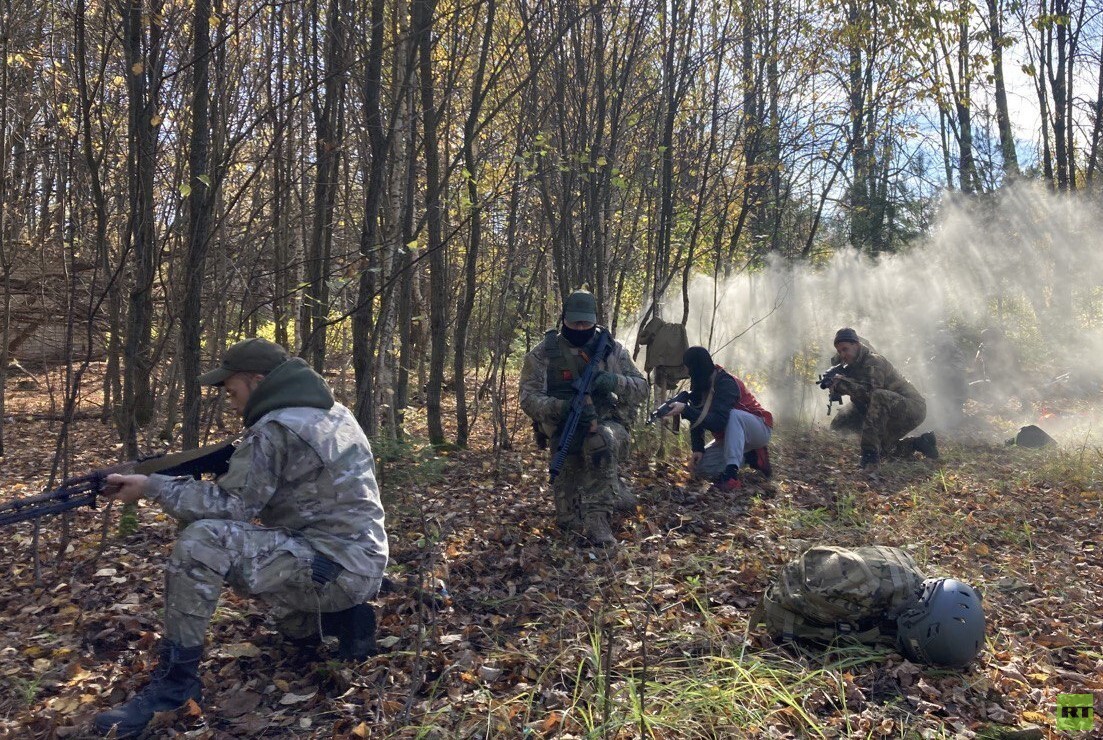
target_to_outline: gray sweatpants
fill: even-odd
[[[694,473],[697,477],[714,480],[722,474],[726,466],[731,465],[742,466],[746,452],[767,446],[772,434],[771,430],[760,417],[739,409],[731,409],[726,427],[722,440],[714,440],[706,446],[701,460],[695,468]]]

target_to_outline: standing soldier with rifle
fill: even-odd
[[[520,382],[520,405],[534,421],[538,442],[550,440],[554,448],[551,475],[558,528],[603,548],[617,544],[609,527],[613,507],[622,495],[617,463],[627,455],[632,409],[647,397],[647,381],[633,363],[626,348],[610,336],[607,328],[597,325],[596,299],[588,291],[576,291],[566,299],[559,329],[547,331],[544,339],[525,356]]]
[[[94,716],[94,727],[105,734],[114,728],[118,737],[140,735],[157,711],[168,711],[200,699],[201,687],[198,671],[206,632],[224,585],[264,600],[284,636],[305,643],[318,640],[321,632],[339,638],[339,657],[362,660],[374,650],[375,617],[371,605],[364,602],[376,596],[389,555],[384,519],[369,443],[350,410],[335,401],[325,381],[300,358],[290,358],[282,346],[254,337],[228,347],[220,367],[200,376],[199,383],[224,387],[234,409],[243,415],[246,431],[229,460],[228,470],[214,482],[161,475],[108,475],[106,484],[119,487],[114,496],[125,503],[147,498],[183,525],[166,568],[164,627],[157,666],[147,687],[122,705]]]

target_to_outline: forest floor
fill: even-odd
[[[487,445],[437,454],[426,446],[376,446],[386,500],[395,590],[377,599],[381,653],[358,666],[292,648],[265,624],[264,606],[226,591],[212,626],[205,660],[205,704],[158,717],[149,736],[334,738],[631,737],[1088,737],[1055,730],[1058,693],[1095,693],[1095,711],[1103,711],[1103,448],[1090,437],[1065,436],[1060,447],[1032,451],[999,444],[1018,427],[975,411],[982,431],[940,442],[941,460],[886,463],[872,477],[857,471],[856,442],[817,428],[778,432],[771,447],[776,478],[738,498],[709,495],[684,473],[685,439],[665,433],[666,459],[659,459],[657,430],[641,432],[624,473],[641,500],[637,510],[614,527],[621,546],[611,553],[578,548],[555,531],[545,461],[517,422],[516,449],[494,451]],[[72,516],[66,543],[61,518],[43,520],[36,544],[33,524],[13,525],[0,538],[0,737],[88,737],[90,715],[117,703],[143,682],[159,631],[163,570],[176,527],[152,506],[141,506],[137,532],[116,534],[117,511],[82,510]],[[781,565],[816,543],[905,546],[929,575],[953,575],[981,589],[988,621],[988,647],[968,671],[937,670],[909,663],[890,649],[849,647],[828,652],[777,646],[747,618]],[[41,391],[9,390],[0,501],[35,494],[46,486],[58,424],[32,415],[48,410]],[[94,420],[81,420],[72,428],[73,473],[110,465],[119,454],[113,431]],[[1066,403],[1064,416],[1085,419],[1103,407],[1101,398]]]

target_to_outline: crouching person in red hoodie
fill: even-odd
[[[745,462],[768,478],[772,474],[767,447],[772,434],[773,418],[759,403],[743,382],[715,363],[705,347],[695,346],[685,352],[683,362],[690,375],[690,403],[674,403],[670,414],[682,414],[691,424],[692,470],[696,476],[713,481],[712,491],[731,492],[743,487],[738,471]],[[704,442],[706,430],[712,434],[714,440],[706,446]]]

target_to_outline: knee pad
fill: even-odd
[[[600,432],[586,435],[582,448],[583,453],[588,464],[593,468],[601,468],[608,464],[612,459],[612,449],[604,433]]]

